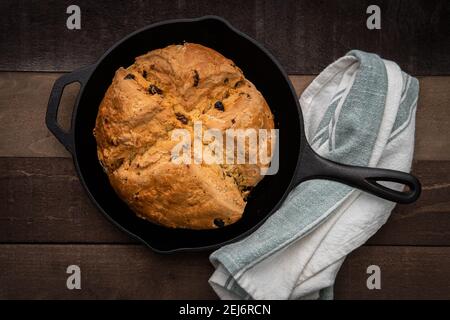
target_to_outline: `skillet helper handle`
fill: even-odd
[[[63,75],[55,81],[49,99],[46,115],[46,123],[47,127],[65,148],[72,154],[74,150],[73,135],[73,130],[72,126],[68,131],[63,130],[59,125],[57,120],[57,116],[61,98],[65,87],[70,84],[76,82],[80,83],[80,89],[77,98],[77,104],[81,92],[92,72],[94,66],[87,66]]]
[[[421,185],[418,179],[412,175],[404,172],[386,169],[353,166],[337,163],[319,156],[308,144],[299,163],[296,183],[312,179],[324,179],[338,181],[367,192],[387,200],[403,204],[411,203],[415,201],[419,198],[421,191]],[[378,182],[393,182],[406,185],[409,189],[404,191],[397,191],[381,184]]]

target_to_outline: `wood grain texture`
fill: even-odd
[[[450,160],[450,77],[426,77],[419,78],[420,84],[419,99],[416,116],[416,137],[414,158],[422,160]]]
[[[116,242],[121,243],[133,242],[133,240],[107,220],[88,198],[75,172],[72,160],[67,158],[0,158],[0,242],[48,242],[65,243],[69,242],[106,243]]]
[[[215,294],[209,287],[207,281],[213,270],[208,260],[206,253],[194,254],[159,255],[140,245],[0,245],[0,299],[202,299],[208,299],[215,298]],[[82,281],[80,290],[70,290],[66,289],[67,267],[72,264],[77,265],[81,268]]]
[[[0,243],[128,243],[134,241],[110,223],[91,203],[78,180],[71,160],[64,158],[0,158]],[[389,221],[368,243],[375,245],[450,245],[450,161],[420,161],[414,164],[414,172],[423,183],[423,193],[419,201],[411,205],[397,206]]]
[[[4,245],[0,246],[0,264],[2,268],[0,275],[0,299],[215,299],[216,295],[209,286],[207,282],[213,270],[206,253],[163,255],[156,254],[141,245]],[[350,255],[338,274],[335,290],[335,298],[340,299],[450,299],[450,248],[446,247],[431,248],[417,247],[361,247]],[[81,267],[81,290],[67,290],[66,285],[66,268],[73,264]],[[372,263],[381,267],[381,290],[368,290],[366,286],[367,275],[366,270]]]
[[[446,300],[450,299],[450,247],[369,247],[365,246],[358,249],[348,256],[337,276],[335,288],[335,298],[340,299],[441,299]],[[367,290],[366,281],[369,276],[366,272],[369,265],[376,265],[380,267],[381,273],[381,290]]]
[[[66,28],[66,9],[72,2],[51,0],[43,1],[0,1],[2,16],[0,23],[0,72],[0,80],[0,299],[215,299],[216,295],[206,282],[214,270],[208,260],[208,252],[170,255],[158,255],[138,243],[107,221],[88,199],[77,177],[69,154],[46,129],[44,119],[50,90],[59,73],[14,71],[68,71],[93,63],[115,42],[131,32],[154,22],[175,18],[197,17],[208,14],[222,15],[235,26],[258,40],[272,52],[291,76],[296,91],[299,95],[322,69],[351,49],[370,51],[397,62],[403,70],[420,77],[420,93],[416,124],[416,141],[413,173],[423,182],[423,196],[413,205],[397,206],[386,225],[362,247],[350,254],[337,276],[335,295],[336,299],[450,299],[450,24],[450,6],[446,0],[418,0],[414,1],[388,0],[376,1],[382,12],[382,29],[369,31],[366,27],[366,8],[374,2],[367,0],[351,0],[347,1],[269,0],[188,1],[182,0],[77,1],[82,13],[82,29],[74,32]],[[67,129],[77,88],[71,86],[65,90],[59,118]],[[66,267],[72,264],[80,265],[82,272],[82,290],[66,290]],[[367,267],[372,264],[381,266],[382,290],[367,290]]]
[[[15,157],[70,157],[69,153],[65,150],[47,129],[44,121],[47,104],[51,89],[54,82],[60,74],[50,73],[0,72],[0,117],[2,121],[0,128],[0,156]],[[416,137],[415,160],[450,160],[450,114],[449,110],[450,100],[450,77],[420,77],[420,93],[416,124]],[[68,124],[77,92],[76,88],[70,87],[65,90],[61,106],[60,117],[63,123]],[[291,76],[290,78],[299,96],[314,78],[314,76]]]
[[[0,119],[2,119],[2,124],[0,127],[0,156],[17,156],[21,157],[32,156],[36,157],[45,156],[55,156],[70,157],[69,153],[64,148],[48,130],[45,124],[45,115],[48,101],[53,84],[60,74],[42,73],[0,73]],[[60,106],[62,122],[67,123],[70,118],[73,105],[78,92],[64,90],[65,98]]]
[[[413,173],[418,177],[422,184],[422,194],[419,200],[415,203],[411,205],[397,205],[386,224],[368,241],[369,244],[400,245],[450,245],[450,161],[420,161],[413,164]]]
[[[368,30],[366,26],[366,9],[373,2],[368,0],[326,1],[290,0],[286,1],[270,0],[261,1],[255,0],[242,1],[236,0],[220,1],[200,0],[196,1],[174,0],[160,0],[148,1],[130,0],[125,2],[80,0],[75,3],[81,8],[81,30],[67,30],[66,25],[66,8],[73,3],[65,1],[27,1],[7,0],[0,3],[1,18],[0,23],[0,70],[57,71],[68,71],[94,62],[112,45],[127,34],[152,23],[168,19],[197,17],[209,14],[219,15],[229,20],[234,26],[258,40],[278,58],[289,74],[314,74],[351,49],[357,49],[374,52],[399,63],[402,68],[413,74],[430,75],[450,75],[450,34],[449,29],[450,7],[445,0],[418,0],[414,1],[382,0],[375,2],[381,7],[382,30]]]

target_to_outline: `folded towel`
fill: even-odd
[[[336,275],[347,254],[363,244],[386,222],[395,204],[337,182],[322,180],[311,180],[301,184],[290,193],[282,207],[269,218],[259,229],[243,240],[223,247],[211,254],[210,259],[216,270],[208,281],[220,298],[225,299],[333,299],[332,289]],[[317,153],[329,159],[346,164],[394,169],[409,172],[411,165],[414,145],[415,115],[419,85],[417,80],[405,73],[393,62],[382,59],[377,55],[354,50],[327,67],[309,86],[300,97],[300,104],[303,112],[307,139]],[[401,185],[390,183],[391,187],[401,190]]]

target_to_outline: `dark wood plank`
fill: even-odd
[[[450,247],[369,247],[365,246],[358,249],[347,258],[337,276],[335,288],[335,298],[340,299],[442,299],[446,300],[450,299]],[[381,290],[368,290],[366,284],[368,276],[366,268],[371,265],[376,265],[380,267],[381,273]]]
[[[217,298],[207,282],[213,270],[206,253],[159,255],[140,245],[0,245],[0,299],[212,299]],[[450,299],[450,247],[361,247],[349,256],[337,276],[335,295],[337,299]],[[67,290],[66,285],[66,267],[73,264],[81,267],[81,290]],[[381,267],[381,290],[368,290],[366,286],[367,267],[374,264]]]
[[[210,299],[216,297],[213,290],[209,288],[207,281],[214,268],[208,262],[207,253],[164,255],[155,254],[145,247],[140,245],[0,245],[0,299],[201,299]],[[66,268],[72,264],[80,266],[82,279],[81,290],[67,290],[66,285]]]
[[[419,78],[420,84],[419,98],[416,116],[416,126],[414,159],[419,160],[450,160],[450,114],[449,110],[450,102],[450,77],[426,77]]]
[[[60,74],[46,73],[0,72],[0,116],[3,120],[0,129],[0,156],[23,157],[69,157],[68,153],[55,139],[45,126],[44,120],[48,99],[53,83]],[[416,137],[415,160],[450,160],[450,112],[448,112],[448,106],[450,102],[450,77],[424,77],[419,79],[421,87],[416,124]],[[73,104],[77,93],[76,88],[69,87],[65,92],[61,104],[61,120],[68,124]],[[314,76],[290,76],[291,80],[298,94],[302,92],[314,78]]]
[[[9,0],[0,2],[0,10],[3,14],[0,24],[0,50],[2,54],[0,61],[0,70],[67,71],[95,62],[110,46],[129,33],[149,24],[166,19],[196,17],[208,14],[220,15],[227,19],[235,26],[261,42],[277,57],[290,74],[314,74],[320,72],[322,68],[351,49],[359,49],[378,53],[384,57],[396,61],[409,73],[427,75],[441,75],[450,74],[450,38],[449,27],[450,7],[445,0],[419,0],[406,2],[399,0],[382,0],[375,2],[380,6],[382,14],[382,30],[370,30],[366,29],[366,8],[374,2],[367,0],[341,1],[337,0],[323,1],[292,0],[286,1],[269,0],[263,1],[254,0],[244,1],[235,0],[223,1],[172,1],[162,0],[148,1],[130,0],[125,2],[80,0],[76,2],[81,8],[81,30],[67,30],[66,25],[66,8],[71,3],[62,1],[21,1]]]
[[[30,156],[38,157],[47,156],[52,156],[69,157],[69,153],[65,149],[48,130],[45,124],[45,115],[48,101],[52,87],[54,82],[60,74],[44,73],[0,73],[0,117],[2,121],[0,128],[0,156],[17,156],[21,157]],[[64,92],[65,98],[61,106],[61,118],[66,122],[70,117],[77,92],[66,90]]]
[[[413,173],[421,180],[423,190],[421,197],[417,202],[411,205],[397,205],[388,221],[367,243],[377,245],[381,244],[386,245],[392,244],[397,245],[439,245],[450,245],[450,161],[441,162],[433,161],[420,161],[413,164]]]
[[[127,243],[133,241],[111,224],[90,202],[75,174],[71,160],[63,158],[0,158],[0,243],[118,243]],[[422,181],[424,191],[419,201],[412,205],[398,206],[388,222],[369,243],[373,245],[387,244],[392,245],[450,245],[450,161],[420,161],[415,164],[414,172]]]
[[[65,158],[40,158],[0,158],[0,242],[75,242],[97,242],[104,243],[117,242],[121,243],[134,242],[131,238],[107,221],[89,200],[75,172],[71,159]]]

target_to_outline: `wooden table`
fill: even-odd
[[[213,270],[208,260],[208,253],[158,255],[145,248],[109,223],[89,201],[77,178],[70,156],[44,126],[44,116],[50,91],[54,81],[62,73],[95,62],[108,47],[130,32],[153,22],[176,17],[195,17],[207,14],[221,15],[237,27],[262,42],[280,61],[290,75],[298,95],[324,67],[353,48],[375,52],[398,63],[407,72],[420,79],[420,93],[416,124],[416,144],[413,171],[423,182],[423,195],[416,204],[397,207],[386,225],[364,245],[349,256],[337,276],[335,294],[338,299],[393,298],[450,298],[450,25],[450,7],[446,1],[375,1],[382,11],[382,30],[366,29],[366,9],[373,1],[330,1],[322,2],[301,0],[285,1],[206,1],[130,0],[117,5],[114,1],[75,1],[81,9],[81,30],[67,30],[66,25],[66,9],[72,1],[0,1],[0,122],[0,298],[15,299],[64,298],[68,299],[131,298],[217,298],[206,282]],[[73,264],[80,265],[82,274],[82,290],[66,289],[66,267]],[[77,91],[76,84],[66,88],[62,104],[61,121],[66,127]],[[373,264],[381,266],[382,290],[367,290],[367,267]]]

